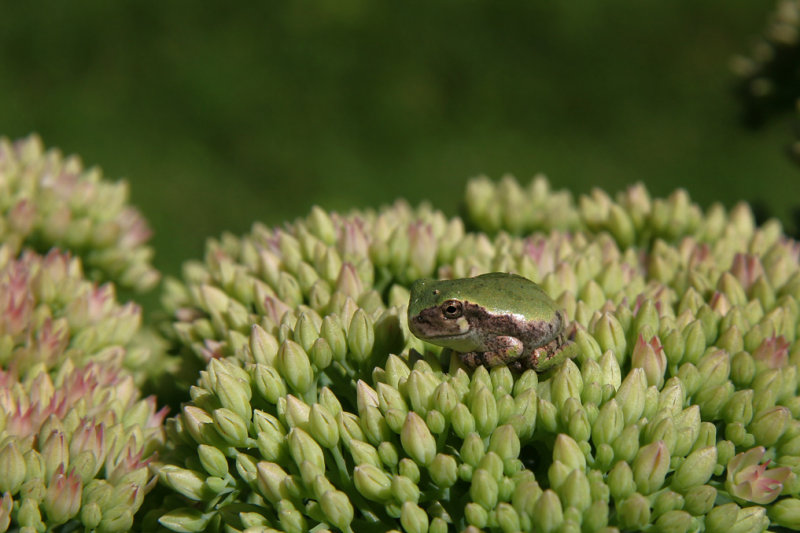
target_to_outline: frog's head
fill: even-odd
[[[408,325],[412,333],[419,338],[441,344],[436,339],[442,340],[460,336],[468,333],[470,326],[464,314],[464,303],[457,288],[452,280],[437,281],[430,279],[421,279],[414,282],[412,286],[408,310]]]

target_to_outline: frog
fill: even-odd
[[[467,278],[445,280],[419,279],[412,283],[408,308],[408,327],[415,336],[429,343],[454,350],[467,368],[506,366],[519,372],[529,369],[539,372],[544,372],[575,356],[577,351],[576,344],[569,338],[571,329],[565,314],[542,288],[531,280],[513,273],[494,272]]]

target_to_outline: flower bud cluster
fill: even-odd
[[[101,531],[128,531],[146,493],[152,488],[154,479],[147,468],[153,453],[163,445],[164,436],[162,426],[165,411],[155,412],[155,397],[142,399],[130,375],[121,369],[119,361],[95,361],[77,367],[67,358],[51,376],[41,362],[28,370],[23,380],[12,371],[0,371],[0,527],[0,531],[13,530],[39,531],[61,525]]]
[[[159,275],[151,263],[153,252],[146,244],[152,234],[138,210],[128,205],[128,185],[125,181],[111,182],[103,178],[101,171],[96,168],[86,170],[77,156],[65,157],[55,149],[45,151],[41,139],[33,135],[16,141],[0,137],[0,241],[10,246],[15,254],[25,247],[34,247],[42,254],[54,246],[79,252],[91,278],[112,281],[120,286],[142,291],[151,289],[159,281]]]
[[[26,250],[19,258],[13,256],[13,249],[7,245],[0,245],[0,368],[6,369],[19,379],[24,379],[29,369],[42,365],[48,371],[55,372],[68,361],[78,367],[92,360],[114,360],[122,358],[124,366],[133,372],[138,384],[159,372],[168,362],[162,350],[150,348],[148,338],[140,331],[142,309],[134,303],[118,304],[113,284],[96,285],[84,278],[80,260],[53,249],[43,257]]]
[[[183,509],[165,508],[159,523],[175,531],[278,529],[285,531],[378,529],[412,531],[482,530],[495,531],[707,530],[762,531],[771,523],[791,527],[797,522],[800,493],[800,408],[797,368],[800,358],[800,245],[784,237],[774,221],[757,228],[747,206],[701,211],[681,192],[653,201],[639,185],[613,200],[597,191],[574,207],[566,194],[550,193],[540,180],[530,188],[564,200],[561,216],[532,223],[541,232],[524,237],[464,232],[461,222],[424,207],[415,210],[402,203],[378,211],[339,216],[315,208],[309,217],[274,231],[257,225],[244,239],[228,236],[210,243],[205,262],[187,265],[184,283],[170,281],[164,302],[174,314],[175,340],[208,362],[180,415],[168,422],[172,453],[158,468],[160,481],[184,499]],[[457,355],[417,340],[407,332],[405,313],[409,282],[420,276],[461,277],[495,270],[517,272],[537,282],[566,310],[578,356],[545,374],[513,372],[507,367],[464,369]],[[525,224],[500,218],[497,227],[525,230]],[[539,205],[522,203],[515,215],[523,219]],[[509,178],[491,194],[514,189]],[[469,190],[492,186],[483,180]]]
[[[3,244],[0,248],[0,530],[42,531],[60,526],[70,530],[128,531],[146,493],[155,485],[148,466],[155,451],[164,444],[163,423],[166,411],[156,411],[154,396],[142,400],[133,374],[125,366],[140,367],[148,361],[156,362],[136,341],[141,319],[138,306],[117,304],[111,284],[98,286],[84,279],[79,261],[54,249],[43,258],[29,250],[15,258],[11,247]],[[138,377],[143,380],[147,376],[140,370]]]

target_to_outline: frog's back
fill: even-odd
[[[489,311],[498,314],[512,313],[519,314],[529,317],[546,317],[557,311],[557,306],[541,287],[526,278],[515,274],[495,272],[482,275],[464,280],[470,282],[463,285],[463,300],[476,300]]]

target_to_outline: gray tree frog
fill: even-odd
[[[559,310],[555,302],[535,283],[519,275],[496,272],[465,279],[443,280],[419,279],[412,284],[408,312],[408,325],[413,334],[424,341],[451,349],[459,353],[461,360],[469,367],[507,365],[514,370],[521,371],[529,368],[542,372],[561,363],[576,354],[576,345],[567,338],[567,321],[563,311]]]

